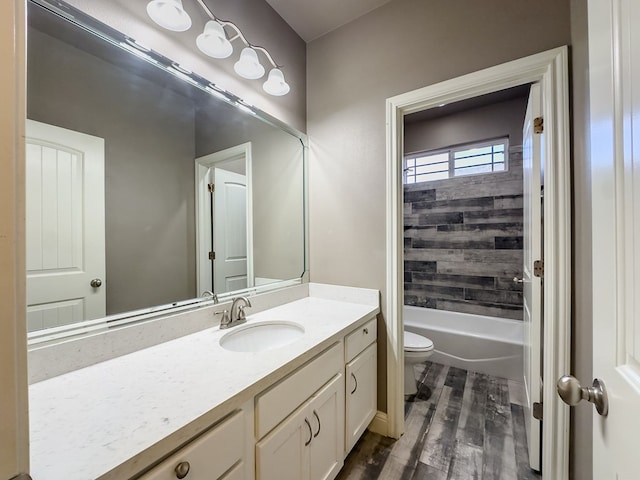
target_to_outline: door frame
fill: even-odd
[[[569,462],[569,410],[555,393],[555,380],[570,370],[571,274],[571,204],[568,48],[563,46],[455,78],[389,98],[386,102],[386,190],[387,274],[385,315],[387,339],[387,407],[386,429],[389,436],[399,438],[404,430],[404,406],[403,385],[404,371],[403,338],[403,232],[402,173],[404,116],[422,110],[524,84],[539,83],[543,94],[543,111],[546,141],[545,156],[544,249],[545,273],[543,318],[544,322],[543,343],[545,347],[543,377],[547,379],[543,391],[543,415],[546,426],[543,430],[542,447],[543,479],[568,480]]]
[[[26,110],[26,1],[12,0],[0,4],[0,59],[4,67],[0,71],[0,125],[0,235],[0,316],[3,320],[0,324],[0,383],[4,392],[0,399],[0,423],[3,427],[0,431],[0,478],[9,478],[29,471],[28,387],[27,381],[26,289],[25,264],[25,199],[24,195],[25,149],[24,143]]]
[[[247,286],[252,288],[254,280],[253,247],[252,168],[252,154],[251,141],[194,159],[195,160],[195,204],[196,250],[196,274],[198,295],[202,294],[206,275],[213,273],[202,267],[200,259],[206,257],[211,246],[210,230],[199,228],[207,220],[205,215],[207,196],[205,189],[205,177],[209,170],[217,164],[244,155],[245,161],[247,192],[247,213],[246,217],[247,223]]]

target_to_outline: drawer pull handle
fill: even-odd
[[[313,434],[311,425],[308,419],[305,416],[305,423],[307,424],[309,431],[309,440],[305,443],[305,447],[309,445],[311,442],[313,438]]]
[[[368,332],[368,328],[364,328],[363,331],[364,334],[367,335],[368,335],[369,331]]]
[[[313,413],[316,418],[318,422],[318,428],[317,432],[313,435],[314,438],[318,436],[320,432],[321,428],[321,425],[319,416],[316,410],[313,410]]]
[[[188,474],[190,470],[190,466],[189,462],[185,461],[180,463],[176,466],[175,470],[176,476],[178,479],[182,479],[186,477]]]
[[[354,389],[351,392],[351,394],[354,394],[356,391],[358,387],[358,384],[357,379],[353,372],[352,371],[351,376],[355,383]]]

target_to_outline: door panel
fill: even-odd
[[[524,379],[527,401],[525,408],[525,420],[527,429],[530,467],[536,470],[541,470],[541,422],[533,417],[532,410],[533,403],[542,401],[541,363],[542,331],[541,313],[542,309],[542,291],[541,278],[534,275],[534,261],[542,259],[541,198],[541,158],[543,149],[544,135],[534,133],[534,119],[541,116],[542,107],[540,87],[535,83],[531,87],[523,129],[523,228],[524,249],[523,279],[524,351]]]
[[[104,140],[58,127],[28,120],[26,147],[26,202],[27,322],[29,331],[69,324],[84,320],[104,317],[106,313],[104,208]],[[90,285],[93,278],[99,278],[104,285],[96,289]]]
[[[220,293],[247,288],[247,195],[246,176],[218,168],[213,168],[215,190],[214,195],[214,218],[213,236],[214,240],[213,249],[216,253],[216,257],[214,261],[214,293]]]
[[[593,375],[602,380],[608,392],[609,410],[605,418],[594,413],[593,439],[594,479],[603,480],[615,479],[624,480],[638,478],[637,433],[640,429],[640,255],[638,251],[640,239],[640,59],[640,32],[637,27],[640,22],[640,4],[635,0],[589,0],[590,97],[593,246]],[[585,384],[591,379],[580,379]]]

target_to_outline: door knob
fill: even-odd
[[[99,278],[94,278],[96,279],[92,279],[90,283],[90,286],[94,288],[99,288],[102,284],[102,280]]]
[[[571,406],[577,405],[582,400],[586,400],[594,404],[598,413],[602,416],[606,416],[608,412],[608,400],[605,386],[603,382],[595,378],[591,387],[582,387],[579,381],[574,377],[570,375],[565,375],[558,380],[557,385],[557,391],[562,400],[567,404]]]

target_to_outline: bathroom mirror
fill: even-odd
[[[89,320],[102,324],[200,304],[206,291],[221,297],[240,293],[247,294],[300,280],[305,270],[304,231],[304,136],[223,91],[207,80],[59,1],[31,0],[28,4],[27,95],[27,318],[31,339],[47,333],[70,331]]]

